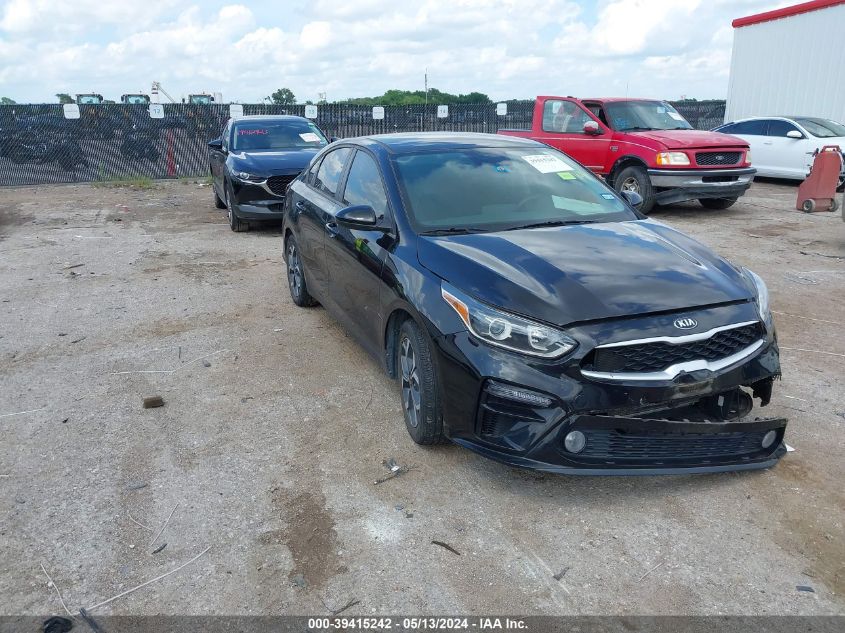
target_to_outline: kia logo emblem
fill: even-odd
[[[679,318],[674,321],[673,326],[679,329],[686,330],[695,328],[698,324],[696,320],[691,318]]]

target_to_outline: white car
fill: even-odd
[[[845,125],[823,118],[798,116],[796,117],[754,117],[724,124],[712,130],[739,137],[749,143],[751,149],[752,163],[757,170],[757,176],[804,180],[809,172],[812,164],[814,151],[826,145],[838,145],[845,153]],[[843,160],[843,170],[838,181],[838,189],[842,190],[845,185],[845,160]]]

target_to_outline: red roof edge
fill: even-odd
[[[745,17],[735,19],[732,23],[733,28],[737,28],[779,19],[813,11],[838,5],[845,4],[845,0],[812,0],[807,2]]]

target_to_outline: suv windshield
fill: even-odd
[[[612,221],[634,220],[638,217],[615,193],[589,172],[564,155],[552,149],[528,147],[524,148],[476,148],[397,156],[394,162],[411,220],[420,233],[495,231],[541,226]]]
[[[835,121],[817,118],[796,118],[795,121],[802,126],[812,135],[820,138],[845,137],[845,126]]]
[[[235,151],[249,151],[318,148],[324,147],[328,142],[320,130],[312,123],[306,121],[292,120],[280,121],[244,121],[235,123],[232,135],[233,142],[232,146]]]
[[[619,102],[609,102],[604,105],[609,124],[614,130],[623,131],[693,129],[691,125],[668,103],[660,101],[623,101]]]

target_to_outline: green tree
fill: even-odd
[[[296,99],[294,94],[289,88],[280,88],[271,94],[269,98],[273,104],[280,105],[296,105]]]
[[[424,90],[411,91],[395,89],[387,90],[382,96],[356,98],[347,100],[346,103],[357,105],[410,105],[426,103],[444,105],[462,103],[490,104],[491,100],[486,94],[478,92],[472,92],[465,94],[454,94],[443,92],[435,88],[430,88],[427,96]]]
[[[0,105],[15,105],[16,103],[17,102],[12,99],[4,96],[5,97],[0,97]]]
[[[59,104],[71,104],[76,102],[69,94],[65,93],[57,93],[56,96],[59,100]]]

